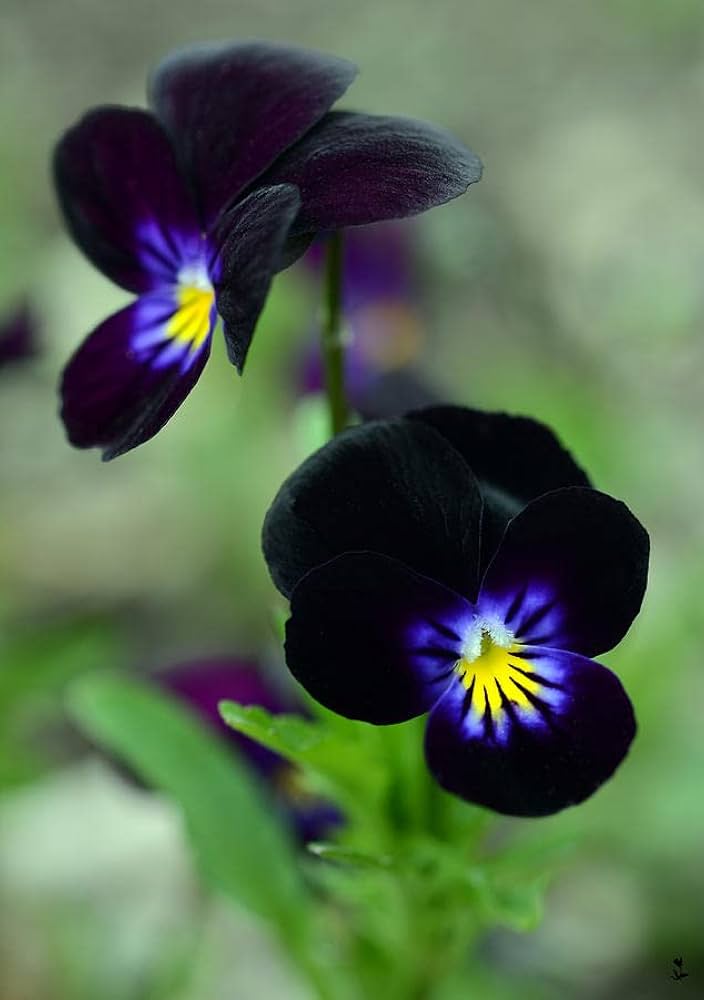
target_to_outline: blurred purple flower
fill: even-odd
[[[13,363],[33,359],[39,352],[39,347],[37,339],[37,323],[34,314],[27,303],[23,301],[5,314],[0,319],[0,369]]]
[[[154,679],[167,691],[193,711],[248,761],[255,773],[262,777],[276,804],[288,821],[296,837],[303,843],[323,839],[343,821],[339,810],[332,804],[307,792],[302,785],[298,770],[280,756],[228,727],[219,714],[218,705],[221,700],[235,701],[244,706],[260,706],[273,715],[286,713],[307,716],[302,706],[278,690],[266,677],[262,670],[253,662],[226,658],[215,658],[185,662],[160,671]]]
[[[412,225],[405,223],[384,223],[349,230],[345,237],[342,303],[347,341],[345,360],[346,391],[352,407],[367,419],[388,416],[437,401],[436,395],[412,366],[423,350],[424,330],[418,303],[417,265]],[[303,395],[320,392],[324,389],[324,371],[317,331],[307,348],[300,367],[298,391]],[[325,258],[326,238],[316,241],[302,260],[308,271],[320,282]]]

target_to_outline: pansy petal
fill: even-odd
[[[227,658],[211,658],[175,664],[155,674],[154,679],[162,688],[177,698],[199,715],[208,726],[243,752],[249,761],[262,772],[270,773],[282,766],[282,758],[255,741],[237,732],[226,724],[219,711],[219,703],[225,700],[234,701],[243,706],[260,706],[273,715],[291,712],[303,714],[299,706],[286,699],[261,668],[252,662]]]
[[[482,562],[486,566],[497,548],[509,520],[531,500],[545,493],[567,486],[591,486],[589,478],[549,427],[538,421],[527,417],[481,411],[459,406],[440,405],[429,407],[406,414],[409,418],[424,421],[444,436],[463,456],[477,477],[485,502],[482,530]]]
[[[62,402],[61,414],[70,442],[79,448],[101,447],[104,461],[114,458],[151,438],[170,418],[197,382],[209,353],[214,309],[205,302],[195,305],[187,303],[176,309],[171,295],[154,293],[142,297],[124,309],[114,314],[93,331],[69,362],[64,372],[61,388]]]
[[[576,487],[551,492],[531,502],[511,521],[483,581],[479,601],[479,613],[489,620],[497,618],[511,631],[518,641],[553,646],[593,656],[613,648],[624,636],[640,608],[647,580],[649,541],[646,530],[623,503],[595,490]]]
[[[177,166],[174,153],[166,135],[152,115],[138,109],[103,107],[90,112],[64,134],[57,146],[54,156],[54,175],[60,205],[73,238],[95,266],[122,287],[139,294],[173,280],[181,265],[199,257],[201,238],[193,204]]]
[[[632,706],[618,678],[604,666],[579,655],[557,650],[527,647],[518,663],[526,674],[541,678],[538,682],[516,671],[518,688],[509,679],[500,686],[502,706],[480,719],[468,700],[467,692],[461,683],[453,683],[430,714],[426,734],[426,758],[431,771],[443,788],[467,800],[505,814],[520,816],[544,816],[583,801],[610,777],[626,755],[637,729]]]
[[[299,208],[300,200],[297,189],[289,184],[258,188],[227,213],[218,226],[216,240],[222,246],[214,268],[217,309],[223,320],[225,338],[229,358],[241,374],[260,313],[264,305],[273,276],[279,268],[280,258],[290,226]]]
[[[372,552],[347,553],[308,573],[294,589],[291,599],[291,616],[286,627],[286,659],[291,672],[314,698],[340,715],[377,724],[399,723],[427,711],[445,690],[461,648],[461,635],[472,621],[472,606],[452,591],[412,571],[401,562]]]
[[[198,193],[200,212],[206,226],[285,150],[318,122],[354,79],[357,67],[346,60],[320,52],[262,41],[235,44],[194,46],[172,54],[161,63],[150,80],[149,97],[155,112],[171,136]]]
[[[459,196],[482,175],[480,160],[448,132],[425,122],[409,119],[333,111],[279,159],[263,178],[263,183],[294,183],[301,191],[302,207],[291,234],[330,230],[414,215]]]
[[[18,362],[24,362],[37,356],[40,352],[40,347],[38,335],[38,321],[34,311],[26,301],[21,301],[8,313],[0,316],[0,369]]]
[[[400,419],[371,423],[345,431],[311,456],[284,482],[267,514],[263,530],[263,549],[274,583],[286,597],[306,572],[344,552],[370,550],[397,558],[424,575],[438,581],[471,599],[476,592],[479,526],[482,505],[476,481],[465,462],[435,431],[421,424]]]

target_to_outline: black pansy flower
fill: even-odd
[[[441,406],[349,430],[315,453],[283,484],[264,524],[264,551],[274,582],[292,602],[286,633],[286,659],[293,674],[317,700],[339,714],[377,724],[397,723],[429,711],[425,749],[429,768],[444,789],[508,815],[541,816],[584,800],[612,774],[627,752],[636,730],[632,707],[616,675],[590,658],[611,649],[623,637],[640,607],[646,582],[649,543],[646,531],[622,503],[589,487],[586,476],[547,428],[531,420]]]
[[[167,58],[153,73],[149,90],[151,110],[106,106],[91,111],[59,140],[54,163],[58,196],[71,234],[92,262],[115,282],[138,296],[136,301],[104,321],[81,346],[64,372],[62,416],[71,442],[78,447],[101,446],[104,459],[114,458],[153,436],[173,414],[198,379],[209,354],[212,331],[219,313],[230,359],[241,370],[274,273],[292,263],[319,232],[415,214],[456,197],[481,176],[480,161],[447,132],[417,120],[328,111],[350,84],[357,70],[347,61],[319,53],[261,41],[235,45],[193,48]]]

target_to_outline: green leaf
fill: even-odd
[[[394,866],[394,859],[387,855],[378,854],[341,847],[335,844],[324,842],[312,842],[307,844],[308,851],[317,857],[353,868],[366,868],[388,870]]]
[[[299,937],[306,921],[308,896],[299,873],[298,859],[292,844],[260,793],[249,770],[214,735],[182,707],[155,689],[120,676],[102,674],[85,677],[74,685],[70,699],[71,712],[86,732],[109,752],[121,758],[149,784],[167,793],[181,807],[199,868],[208,882],[238,903],[275,923],[286,938]]]
[[[545,874],[537,878],[523,879],[518,878],[511,882],[494,882],[490,880],[478,879],[475,883],[478,905],[485,922],[489,926],[497,924],[506,926],[514,930],[525,932],[536,929],[542,918],[545,891],[550,877]]]
[[[388,777],[379,748],[379,735],[373,727],[337,719],[334,727],[322,721],[309,720],[297,715],[272,715],[259,706],[243,706],[235,702],[225,701],[219,705],[222,718],[231,727],[284,757],[318,779],[319,789],[324,794],[333,795],[349,814],[363,808],[367,825],[374,819],[369,813],[385,793]]]

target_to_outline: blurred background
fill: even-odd
[[[486,175],[466,197],[424,216],[403,232],[413,258],[414,292],[404,293],[403,323],[417,372],[446,400],[537,416],[553,426],[602,489],[624,499],[650,530],[653,543],[651,584],[643,612],[624,644],[605,660],[620,673],[637,709],[640,735],[619,774],[586,805],[537,824],[573,839],[576,846],[550,882],[542,922],[529,933],[497,929],[481,942],[481,997],[649,998],[670,995],[673,956],[683,956],[690,995],[704,995],[704,881],[703,592],[704,182],[701,116],[704,99],[704,10],[699,0],[545,0],[332,2],[267,0],[138,2],[3,0],[0,45],[0,313],[6,320],[26,298],[36,320],[37,356],[0,365],[0,996],[4,1000],[204,1000],[309,996],[260,926],[204,894],[190,861],[178,815],[166,800],[134,788],[85,744],[65,713],[66,686],[82,672],[105,667],[147,673],[180,661],[207,656],[265,656],[281,671],[273,620],[279,605],[259,552],[263,513],[282,479],[312,447],[320,431],[315,403],[300,400],[300,372],[316,323],[318,295],[314,273],[299,265],[278,277],[241,380],[227,363],[220,337],[198,387],[157,438],[113,464],[67,446],[57,414],[56,383],[66,358],[93,326],[129,299],[85,261],[61,227],[49,178],[49,154],[60,132],[89,106],[105,102],[143,104],[146,72],[170,48],[196,40],[265,37],[328,50],[355,60],[362,72],[341,106],[430,119],[451,129],[483,158]]]

